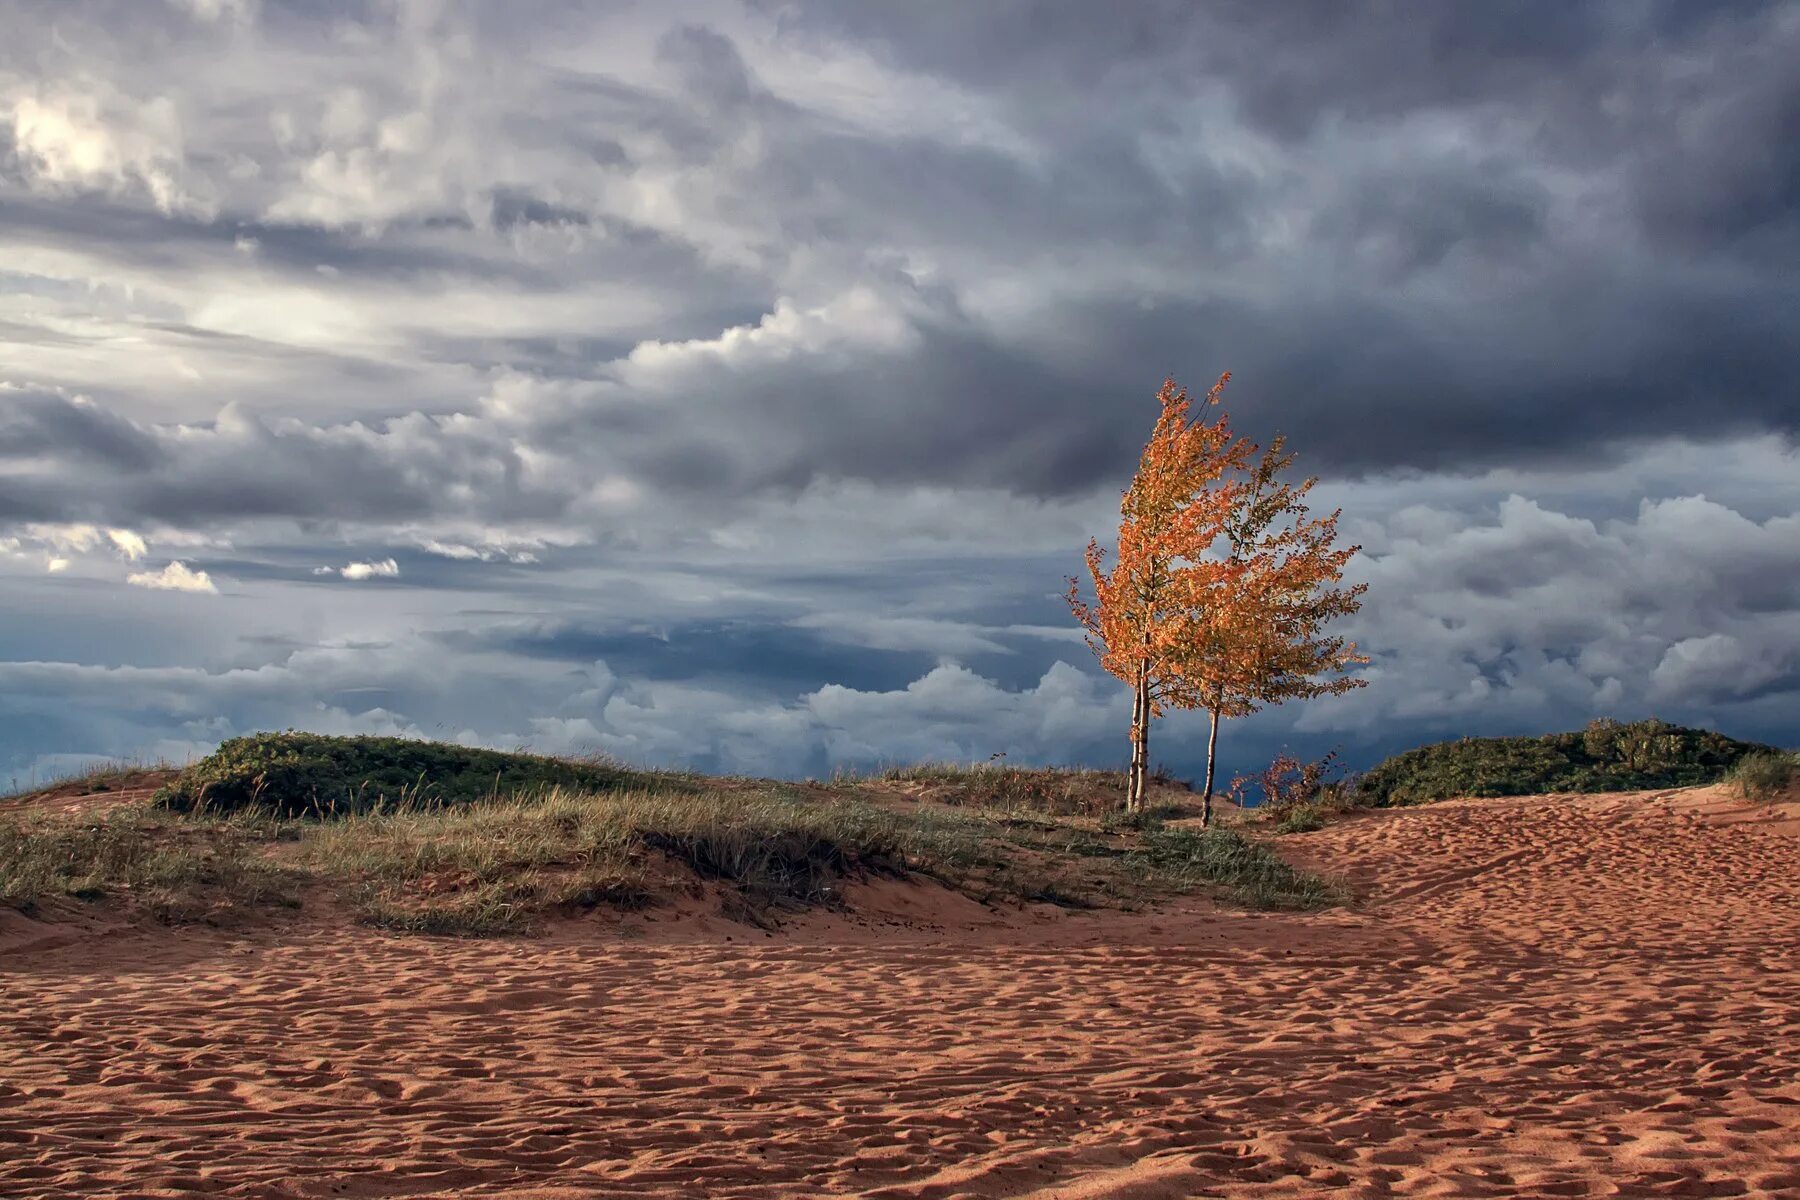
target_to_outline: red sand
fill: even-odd
[[[1793,806],[1757,814],[1705,789],[1645,796],[1460,802],[1358,817],[1282,844],[1370,890],[1356,910],[1308,916],[1219,914],[1195,905],[1158,915],[994,916],[930,889],[887,884],[862,898],[890,920],[813,919],[772,937],[718,920],[664,919],[630,940],[596,921],[539,941],[444,941],[315,928],[243,938],[172,930],[78,936],[59,948],[19,950],[31,933],[16,919],[0,964],[0,1196],[949,1197],[1629,1196],[1800,1196],[1800,823]]]

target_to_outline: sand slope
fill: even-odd
[[[1296,917],[1179,912],[996,921],[895,884],[875,898],[896,923],[858,927],[828,918],[776,938],[730,925],[653,925],[636,940],[577,927],[540,942],[456,942],[321,930],[242,941],[194,933],[112,936],[0,960],[0,1196],[958,1197],[1619,1196],[1800,1195],[1800,841],[1793,820],[1764,819],[1704,790],[1646,796],[1460,802],[1361,817],[1284,843],[1373,890],[1355,911]]]

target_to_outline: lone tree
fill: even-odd
[[[1318,481],[1314,476],[1293,484],[1280,478],[1295,460],[1278,435],[1252,468],[1238,493],[1223,537],[1229,560],[1247,567],[1216,611],[1219,620],[1202,625],[1181,666],[1184,707],[1206,708],[1210,717],[1202,822],[1211,822],[1219,720],[1247,715],[1267,705],[1349,691],[1367,685],[1365,679],[1339,674],[1346,666],[1367,662],[1345,638],[1328,635],[1324,628],[1334,618],[1356,612],[1367,584],[1339,587],[1344,567],[1361,547],[1334,548],[1340,511],[1314,518],[1304,500]]]
[[[1082,600],[1079,581],[1071,577],[1067,598],[1101,664],[1134,688],[1127,810],[1141,809],[1148,787],[1148,726],[1168,708],[1206,709],[1211,716],[1203,821],[1211,820],[1218,721],[1290,699],[1346,691],[1365,681],[1331,674],[1363,659],[1351,644],[1322,632],[1330,618],[1357,610],[1365,585],[1337,588],[1344,566],[1359,547],[1333,550],[1339,513],[1312,519],[1303,500],[1316,480],[1290,484],[1279,478],[1294,460],[1279,437],[1265,451],[1250,439],[1233,435],[1220,400],[1229,372],[1206,393],[1201,405],[1220,410],[1211,423],[1191,415],[1191,398],[1171,378],[1157,393],[1162,410],[1121,506],[1118,552],[1111,572],[1103,570],[1105,551],[1091,540],[1086,557],[1096,596],[1092,606]]]

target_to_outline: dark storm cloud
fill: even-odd
[[[832,264],[834,287],[861,281],[898,300],[911,342],[831,355],[799,350],[752,363],[704,358],[683,375],[681,407],[639,382],[642,405],[568,403],[480,441],[591,436],[595,455],[666,493],[715,496],[798,489],[819,477],[1005,486],[1036,495],[1073,494],[1124,472],[1149,417],[1144,399],[1166,372],[1198,386],[1229,367],[1253,428],[1288,430],[1320,470],[1462,469],[1662,436],[1794,430],[1800,274],[1734,253],[1744,236],[1781,248],[1795,224],[1795,86],[1778,50],[1800,47],[1793,7],[1742,5],[1699,19],[1689,6],[1432,6],[1330,5],[1306,17],[1289,5],[1139,6],[1120,14],[1086,5],[781,10],[788,37],[869,49],[972,90],[1013,123],[1027,149],[857,126],[777,95],[724,32],[679,25],[654,43],[673,94],[594,74],[548,73],[549,94],[655,141],[632,150],[602,133],[591,160],[622,184],[649,178],[659,152],[710,183],[722,219],[748,222],[741,250],[775,270],[799,248]],[[103,241],[144,265],[174,266],[196,250],[253,238],[261,263],[427,287],[445,277],[554,294],[580,286],[557,257],[521,262],[489,246],[458,248],[470,217],[441,211],[386,218],[380,230],[148,213],[115,199],[9,207],[13,229]],[[595,279],[645,282],[684,297],[654,329],[662,340],[707,337],[721,319],[743,323],[782,286],[664,230],[616,216],[576,189],[503,182],[475,197],[487,233],[604,233],[579,262]],[[365,443],[345,461],[311,462],[346,500],[285,492],[282,474],[195,462],[167,480],[120,483],[119,510],[141,502],[171,521],[229,509],[237,485],[248,513],[417,518],[466,477],[396,469],[396,455],[458,461],[428,429],[402,446]],[[648,330],[590,337],[446,337],[421,313],[410,336],[422,360],[600,380]],[[1047,284],[1028,319],[998,326],[969,305],[971,291],[1011,275]],[[1059,258],[1076,249],[1164,274],[1147,286],[1111,284],[1085,296]],[[1261,132],[1283,143],[1279,169],[1252,168],[1218,148]],[[504,489],[462,507],[489,516],[559,513],[555,496],[526,503]],[[1403,122],[1435,114],[1456,119],[1455,136],[1406,148]],[[1272,206],[1290,214],[1298,242],[1270,251],[1256,230]],[[561,153],[587,134],[532,113],[534,139]],[[1222,87],[1232,103],[1184,117],[1181,108]],[[933,279],[908,274],[909,254],[944,263]],[[303,462],[325,431],[287,436]],[[434,395],[378,413],[451,407]],[[1572,171],[1590,198],[1558,197]],[[1046,93],[1058,122],[1026,111]],[[1482,140],[1511,121],[1528,132]]]
[[[1243,764],[1297,736],[1394,749],[1425,734],[1556,728],[1644,708],[1779,739],[1796,679],[1792,464],[1776,439],[1798,433],[1800,3],[1211,4],[1001,0],[975,5],[623,6],[274,0],[240,4],[15,1],[0,15],[0,474],[0,605],[9,626],[0,708],[23,719],[0,759],[59,749],[179,752],[261,724],[422,733],[786,773],[885,758],[1116,756],[1125,707],[1068,629],[1058,591],[1089,534],[1105,534],[1168,373],[1198,390],[1230,368],[1233,421],[1258,436],[1279,429],[1361,523],[1373,598],[1357,629],[1377,658],[1357,705],[1253,719],[1232,742]],[[211,593],[130,587],[178,561],[209,573]],[[1191,765],[1194,728],[1173,723],[1163,752]],[[344,567],[393,559],[399,575],[351,581]]]
[[[1650,140],[1634,174],[1640,211],[1649,233],[1681,247],[1702,249],[1720,243],[1740,243],[1746,251],[1796,254],[1796,214],[1800,212],[1800,86],[1792,65],[1798,39],[1791,36],[1772,46],[1740,47],[1726,51],[1743,70],[1729,75],[1721,72],[1719,94],[1687,90],[1668,100],[1671,136]]]
[[[719,406],[708,426],[688,427],[686,442],[674,440],[674,421],[630,460],[662,491],[797,491],[818,478],[853,477],[884,484],[937,483],[1007,486],[1039,496],[1081,490],[1117,473],[1120,464],[1142,440],[1147,398],[1139,394],[1137,405],[1108,396],[1099,372],[1072,374],[1053,370],[1011,347],[956,325],[934,322],[917,328],[918,344],[903,351],[807,365],[784,363],[741,372],[731,386],[731,404]],[[1104,419],[1120,409],[1133,413],[1129,425]]]
[[[1167,232],[1166,217],[1193,196],[1160,197],[1130,145],[1161,90],[1190,95],[1221,82],[1251,123],[1348,174],[1310,225],[1310,253],[1350,275],[1274,295],[1265,304],[1174,298],[1148,315],[1125,303],[1091,304],[1082,323],[1097,344],[1094,377],[1115,380],[1233,368],[1272,424],[1318,432],[1303,443],[1326,465],[1456,467],[1552,449],[1569,434],[1600,440],[1795,426],[1800,21],[1793,5],[1136,5],[1122,12],[1079,4],[995,4],[945,11],[874,6],[782,6],[791,28],[854,37],[910,67],[955,76],[967,88],[1007,99],[1094,87],[1095,135],[1066,96],[1049,103],[1073,125],[1044,133],[1050,154],[1066,155],[1110,135],[1114,170],[1085,172],[1123,197],[1153,197],[1161,225],[1140,217],[1096,226],[1099,237],[1127,242],[1145,228]],[[1445,110],[1479,131],[1512,120],[1529,128],[1531,158],[1473,150],[1375,168],[1333,148],[1351,135],[1329,117],[1380,129]],[[1578,248],[1553,223],[1544,167],[1615,176],[1626,208],[1590,215]],[[1031,205],[991,185],[969,196],[999,195],[982,225],[1004,228],[1003,238],[1067,237]],[[1216,232],[1267,201],[1254,190],[1215,191],[1205,212]],[[1788,255],[1756,263],[1732,262],[1742,237]],[[1199,266],[1219,259],[1178,236],[1160,248]],[[1385,417],[1393,436],[1380,439],[1337,436]],[[1407,287],[1422,271],[1442,271],[1430,300]],[[1100,214],[1079,203],[1048,206],[1064,216]],[[1690,257],[1722,256],[1709,270]]]
[[[1326,242],[1343,245],[1371,268],[1377,280],[1401,281],[1442,264],[1455,252],[1471,267],[1504,266],[1527,255],[1543,234],[1550,205],[1542,187],[1490,162],[1470,165],[1466,169],[1362,179],[1341,205],[1320,215],[1314,233]]]
[[[656,440],[628,446],[628,460],[659,488],[713,493],[798,488],[819,477],[999,483],[1038,495],[1076,491],[1123,470],[1146,422],[1139,400],[1168,371],[1199,384],[1229,366],[1261,426],[1289,428],[1322,470],[1445,470],[1659,435],[1712,435],[1795,426],[1795,274],[1757,263],[1693,271],[1646,254],[1641,239],[1715,223],[1718,241],[1795,222],[1795,86],[1770,45],[1797,38],[1773,6],[1743,5],[1697,21],[1684,4],[1625,9],[1556,5],[1334,5],[1308,18],[1284,5],[1138,7],[1119,20],[1088,5],[982,5],[973,9],[838,9],[805,17],[996,99],[1091,81],[1117,109],[1053,131],[1033,127],[1034,162],[990,148],[848,130],[771,94],[727,35],[697,26],[666,31],[656,50],[679,84],[680,102],[600,79],[580,85],[699,165],[749,130],[763,139],[763,154],[724,176],[724,194],[755,205],[796,245],[910,242],[938,255],[968,244],[1000,273],[1008,256],[1033,274],[1053,247],[1090,241],[1117,254],[1191,264],[1198,294],[1041,300],[1036,333],[989,331],[962,309],[956,280],[927,295],[914,347],[823,363],[802,354],[743,371],[723,362],[710,375],[720,442],[672,416]],[[1309,222],[1300,255],[1323,269],[1260,288],[1204,294],[1208,269],[1259,275],[1248,229],[1274,184],[1204,151],[1180,165],[1154,164],[1139,135],[1169,121],[1162,88],[1178,99],[1224,84],[1248,119],[1338,176]],[[407,243],[404,222],[382,237],[238,223],[277,264],[331,264],[364,273],[448,272],[546,286],[552,269]],[[1536,159],[1470,151],[1366,165],[1322,123],[1333,113],[1374,127],[1433,110],[1537,123]],[[1571,255],[1541,168],[1576,151],[1587,169],[1619,169],[1630,207],[1582,234],[1582,253]],[[451,352],[577,377],[581,354],[619,354],[627,338],[599,338],[568,351],[519,342],[438,342]],[[599,219],[584,207],[507,184],[490,192],[491,226],[588,228]],[[705,276],[645,229],[593,264],[629,277]],[[1663,101],[1653,83],[1692,53],[1704,58],[1680,83],[1685,107]],[[419,511],[392,487],[361,485],[372,510]],[[1043,353],[1064,326],[1090,350],[1076,363]],[[658,335],[676,339],[707,323],[675,317]],[[107,236],[127,245],[172,245],[119,228]],[[1384,417],[1384,436],[1355,435],[1374,413]],[[280,502],[265,487],[253,509],[274,512]],[[553,421],[567,429],[586,421],[578,407]],[[182,237],[217,236],[190,222]],[[1599,112],[1608,94],[1625,112]]]
[[[1600,462],[1649,437],[1717,438],[1761,430],[1800,431],[1788,373],[1800,354],[1782,289],[1733,296],[1726,312],[1708,295],[1617,296],[1578,277],[1558,283],[1555,297],[1488,306],[1478,322],[1444,330],[1421,325],[1370,299],[1272,312],[1215,301],[1128,311],[1092,304],[1044,315],[1112,348],[1109,359],[1056,365],[938,318],[913,327],[916,341],[902,350],[809,362],[785,358],[729,371],[730,386],[669,387],[662,402],[608,385],[512,422],[412,417],[365,426],[267,425],[257,418],[186,433],[132,424],[97,407],[44,396],[0,416],[0,448],[54,462],[104,461],[116,468],[100,479],[58,472],[30,492],[31,517],[128,522],[136,516],[181,525],[245,517],[329,517],[373,524],[458,515],[496,522],[563,519],[596,473],[618,469],[676,504],[799,490],[821,477],[1007,488],[1038,496],[1072,495],[1125,477],[1152,416],[1151,383],[1125,389],[1120,377],[1174,373],[1198,388],[1225,365],[1237,376],[1227,394],[1240,426],[1258,434],[1287,430],[1312,471],[1463,470],[1518,461]],[[592,376],[566,345],[511,346],[512,361],[544,375]],[[534,478],[520,453],[569,455],[568,470]],[[1287,321],[1308,329],[1304,342],[1281,337]],[[462,353],[507,351],[491,343]]]
[[[1067,105],[1091,94],[1190,94],[1222,81],[1247,122],[1288,142],[1305,141],[1333,117],[1376,123],[1439,109],[1495,107],[1543,119],[1542,136],[1550,147],[1629,149],[1619,134],[1667,133],[1678,114],[1658,103],[1664,70],[1681,60],[1680,84],[1688,96],[1759,94],[1781,74],[1795,35],[1788,0],[1695,4],[1680,0],[1570,5],[1559,0],[1500,0],[1486,4],[1405,4],[1387,0],[1350,0],[1329,4],[1277,4],[1248,0],[1200,5],[1161,0],[1107,7],[1070,0],[1005,0],[948,11],[931,7],[772,2],[767,5],[789,32],[844,38],[913,69],[949,76],[972,88],[1032,98],[1056,95]],[[1606,111],[1607,92],[1623,85],[1632,110]],[[1747,62],[1766,69],[1752,78],[1734,77]]]
[[[1295,300],[1283,312],[1214,303],[1169,306],[1150,317],[1107,309],[1088,310],[1083,319],[1116,336],[1124,360],[1166,363],[1192,385],[1204,385],[1213,366],[1232,368],[1236,380],[1226,393],[1239,426],[1260,433],[1285,429],[1309,468],[1341,473],[1407,468],[1436,471],[1571,458],[1603,460],[1635,442],[1674,435],[1703,440],[1758,430],[1800,432],[1800,412],[1788,376],[1800,360],[1795,325],[1783,315],[1800,303],[1800,290],[1777,283],[1736,295],[1631,292],[1628,284],[1577,277],[1547,281],[1542,293],[1485,306],[1443,326],[1395,310],[1375,298],[1337,297],[1326,303]],[[1123,476],[1134,455],[1116,452],[1102,460],[1097,448],[1086,477]]]
[[[12,234],[77,248],[106,247],[108,253],[133,266],[187,271],[203,262],[206,255],[225,256],[234,252],[240,239],[250,239],[263,263],[299,272],[316,272],[322,267],[364,280],[422,280],[448,275],[547,287],[560,282],[552,271],[493,254],[457,250],[408,238],[409,228],[402,222],[375,239],[359,232],[261,220],[251,215],[202,217],[189,214],[157,212],[92,197],[78,205],[21,197],[0,208],[0,235]],[[496,226],[500,227],[500,214],[507,213],[507,229],[519,223],[516,212],[496,202]],[[464,229],[471,227],[465,216],[434,218]],[[415,223],[424,229],[427,217]],[[515,197],[510,204],[528,203]]]
[[[125,473],[143,473],[167,462],[167,453],[144,430],[128,420],[92,404],[77,404],[59,396],[28,392],[0,391],[0,460],[61,459],[72,467],[98,466]]]
[[[524,479],[520,461],[503,440],[448,438],[431,418],[416,415],[374,431],[359,424],[322,428],[302,425],[272,426],[245,412],[229,413],[212,426],[171,430],[128,422],[92,405],[54,396],[0,396],[0,452],[37,477],[36,487],[0,488],[0,525],[27,519],[127,522],[147,520],[188,528],[263,517],[392,520],[445,514],[445,490],[480,491],[483,513],[503,519],[548,515],[560,511],[567,498],[537,495]],[[111,468],[96,475],[82,469],[93,462]]]
[[[496,652],[577,663],[604,660],[610,669],[632,679],[723,682],[736,689],[788,698],[833,682],[868,691],[899,689],[931,668],[935,657],[929,654],[856,648],[792,626],[741,621],[684,622],[652,630],[561,620],[517,623],[434,634],[433,639],[458,651]]]
[[[1198,390],[1227,367],[1237,380],[1226,393],[1240,426],[1259,434],[1287,430],[1309,469],[1337,472],[1474,469],[1503,463],[1574,457],[1593,462],[1654,437],[1716,438],[1761,430],[1800,431],[1790,374],[1800,362],[1796,328],[1786,314],[1800,304],[1800,288],[1778,283],[1725,298],[1707,291],[1637,294],[1628,282],[1568,275],[1546,280],[1541,292],[1489,303],[1457,322],[1439,324],[1368,296],[1294,297],[1282,309],[1217,301],[1163,303],[1151,311],[1097,303],[1043,310],[1042,319],[1106,348],[1106,356],[1073,363],[1053,362],[946,320],[920,324],[915,346],[843,363],[784,364],[737,373],[730,404],[679,442],[673,422],[630,460],[664,491],[798,489],[816,477],[852,476],[885,483],[1001,484],[1034,495],[1071,494],[1127,476],[1154,413],[1154,382],[1172,373]]]
[[[559,205],[520,189],[499,188],[492,195],[491,220],[495,229],[508,230],[522,226],[560,226],[571,225],[585,227],[591,223],[589,215],[582,210]]]

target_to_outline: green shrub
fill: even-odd
[[[188,767],[156,794],[156,803],[172,810],[226,812],[249,808],[284,816],[345,814],[385,807],[439,807],[558,787],[603,791],[648,784],[653,777],[608,763],[576,761],[390,737],[343,737],[291,732],[258,734],[226,741],[213,754]]]
[[[1363,803],[1379,806],[1405,805],[1455,797],[1475,797],[1547,793],[1627,791],[1690,786],[1719,782],[1732,767],[1750,753],[1773,753],[1773,748],[1734,739],[1715,732],[1674,726],[1654,719],[1627,724],[1605,719],[1591,723],[1585,731],[1533,737],[1468,738],[1417,748],[1389,758],[1363,775],[1357,791]]]
[[[1290,808],[1274,827],[1276,834],[1289,834],[1315,831],[1323,828],[1325,824],[1324,813],[1318,804],[1301,804]]]
[[[1342,900],[1341,890],[1329,881],[1293,867],[1261,843],[1229,828],[1214,827],[1201,830],[1169,830],[1145,834],[1141,854],[1150,866],[1166,878],[1191,886],[1209,884],[1222,887],[1228,897],[1252,908],[1309,910],[1326,907]]]
[[[1800,778],[1800,755],[1789,753],[1757,751],[1745,755],[1733,766],[1726,778],[1745,800],[1753,802],[1773,801],[1789,790]]]

